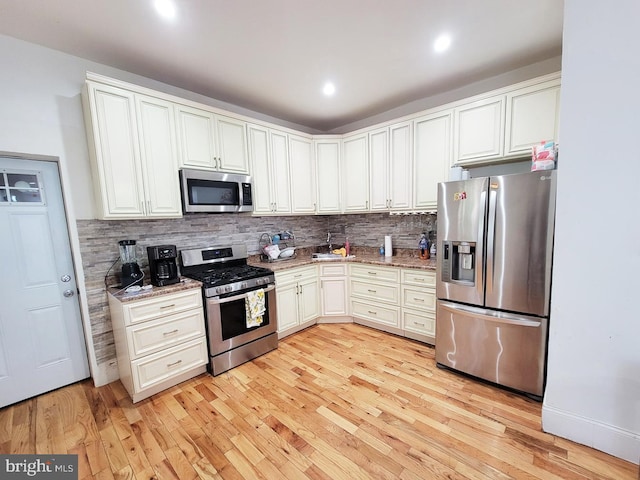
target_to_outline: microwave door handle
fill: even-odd
[[[219,299],[221,298],[210,298],[206,300],[212,304],[221,304],[239,300],[247,297],[248,292],[244,292],[244,293],[230,297]],[[267,293],[275,289],[275,285],[273,284],[264,289],[264,292]]]

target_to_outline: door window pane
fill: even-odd
[[[43,204],[42,187],[40,183],[40,179],[38,174],[22,172],[10,172],[6,171],[0,173],[0,204],[5,203],[32,203]]]

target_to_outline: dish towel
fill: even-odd
[[[263,323],[263,315],[265,311],[265,297],[263,288],[257,290],[248,292],[245,302],[246,304],[245,308],[246,312],[246,327],[249,328],[258,326]]]

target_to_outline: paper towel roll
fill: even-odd
[[[391,257],[392,255],[392,243],[391,236],[387,235],[386,237],[385,235],[385,257]]]

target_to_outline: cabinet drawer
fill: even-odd
[[[371,283],[352,279],[350,283],[351,293],[352,296],[370,299],[374,301],[378,301],[391,303],[395,305],[399,305],[399,287],[390,285]]]
[[[175,314],[152,321],[136,324],[127,328],[127,341],[131,358],[135,359],[178,344],[183,342],[192,340],[205,335],[204,311],[201,307],[190,311]]]
[[[312,266],[308,267],[305,267],[288,270],[275,273],[276,285],[285,285],[291,283],[295,283],[305,279],[309,277],[314,277],[317,275],[317,271],[316,266]]]
[[[366,265],[359,265],[351,264],[351,276],[354,277],[377,281],[381,281],[395,283],[399,283],[400,275],[400,269],[391,267],[377,267]]]
[[[132,361],[132,369],[134,380],[134,387],[137,393],[141,391],[191,369],[206,364],[208,359],[206,339],[204,336],[200,338],[151,355]]]
[[[434,291],[429,289],[421,289],[402,285],[402,307],[406,307],[415,308],[432,312],[435,311],[436,296]]]
[[[144,300],[128,302],[123,305],[124,325],[129,325],[154,319],[154,318],[163,317],[175,313],[197,308],[202,308],[202,292],[200,288],[192,289],[171,294],[151,298]]]
[[[423,335],[435,336],[435,314],[427,312],[419,312],[406,309],[402,309],[402,329],[408,331]]]
[[[436,280],[436,276],[435,272],[431,271],[418,270],[414,269],[403,269],[401,273],[402,275],[402,284],[425,286],[435,288]]]
[[[391,306],[382,306],[377,304],[373,304],[369,302],[364,302],[357,300],[351,300],[351,311],[353,316],[365,319],[382,324],[395,327],[399,326],[400,313],[399,308]]]
[[[325,264],[320,266],[320,276],[347,276],[347,265],[343,264]]]

